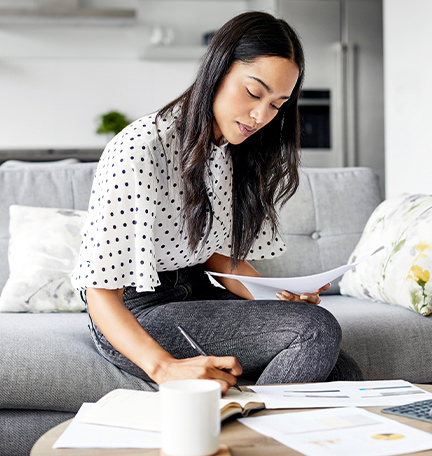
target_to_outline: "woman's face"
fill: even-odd
[[[299,74],[298,66],[293,62],[285,58],[273,56],[261,56],[250,62],[236,61],[224,77],[216,93],[213,104],[214,124],[214,136],[218,145],[223,137],[232,144],[239,144],[271,121],[277,114],[282,105],[288,100],[296,84]]]

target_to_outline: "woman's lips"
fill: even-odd
[[[240,132],[243,136],[248,137],[250,136],[258,130],[255,128],[250,127],[247,125],[237,122]]]

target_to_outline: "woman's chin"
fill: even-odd
[[[248,137],[236,135],[231,135],[233,136],[225,136],[225,138],[230,144],[234,145],[238,145],[244,142],[247,138]]]

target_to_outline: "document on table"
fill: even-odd
[[[84,403],[71,423],[54,444],[53,448],[161,448],[161,437],[159,432],[146,431],[82,423],[81,418],[84,414],[90,410],[94,404],[90,403]]]
[[[401,380],[387,380],[383,381],[350,381],[315,383],[260,386],[256,384],[248,388],[259,393],[268,409],[289,408],[310,408],[356,406],[385,406],[400,405],[421,400],[432,399],[432,393],[427,392],[408,382]]]
[[[81,421],[88,424],[95,424],[158,432],[160,431],[160,406],[159,393],[139,390],[119,389],[115,389],[98,400],[90,410],[83,414]]]
[[[295,294],[308,293],[312,293],[328,283],[343,275],[343,274],[361,263],[384,248],[382,245],[372,253],[363,257],[359,258],[356,262],[338,267],[328,271],[313,275],[298,277],[278,278],[256,277],[218,273],[210,271],[206,271],[212,276],[229,278],[238,280],[248,289],[256,300],[271,299],[275,299],[275,294],[283,290],[287,290]]]
[[[308,456],[388,456],[427,450],[432,448],[432,435],[388,418],[354,407],[288,413],[256,417],[240,418],[239,421],[250,428],[272,438],[289,447]]]

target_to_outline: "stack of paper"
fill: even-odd
[[[84,404],[70,426],[55,444],[55,448],[158,448],[160,441],[160,414],[159,393],[135,390],[117,389],[107,394],[94,404]],[[257,393],[250,391],[239,392],[232,387],[220,401],[221,416],[222,420],[231,416],[245,416],[253,409],[265,408],[261,398]]]
[[[239,393],[233,390],[221,401],[221,411],[235,404],[239,405],[228,413],[244,413],[265,403],[266,408],[312,408],[329,407],[331,409],[239,419],[243,424],[309,456],[346,455],[381,456],[432,449],[432,435],[403,425],[395,420],[376,415],[353,406],[388,406],[404,404],[421,400],[432,399],[432,394],[402,380],[387,381],[335,382],[263,386],[249,386],[256,393]],[[71,424],[55,444],[53,448],[161,448],[159,412],[159,393],[129,390],[113,390],[95,404],[84,404]]]
[[[156,432],[105,426],[101,425],[87,424],[81,422],[81,418],[93,408],[94,404],[90,403],[84,403],[71,423],[55,443],[52,448],[161,448],[161,440],[160,433]]]
[[[372,253],[358,259],[356,262],[338,267],[324,272],[308,276],[279,278],[247,276],[219,273],[208,271],[208,274],[217,277],[221,277],[238,280],[247,288],[256,300],[276,299],[276,293],[285,290],[298,294],[305,293],[312,293],[343,275],[347,271],[357,266],[384,248],[382,245]]]
[[[432,399],[432,394],[425,391],[408,382],[401,380],[386,381],[332,382],[286,385],[252,386],[248,387],[261,395],[267,409],[292,408],[310,408],[356,406],[363,407],[400,405],[421,400]]]
[[[388,456],[427,450],[432,448],[432,435],[406,425],[359,408],[346,407],[303,412],[279,414],[259,417],[241,418],[240,422],[254,430],[272,438],[308,456]]]

